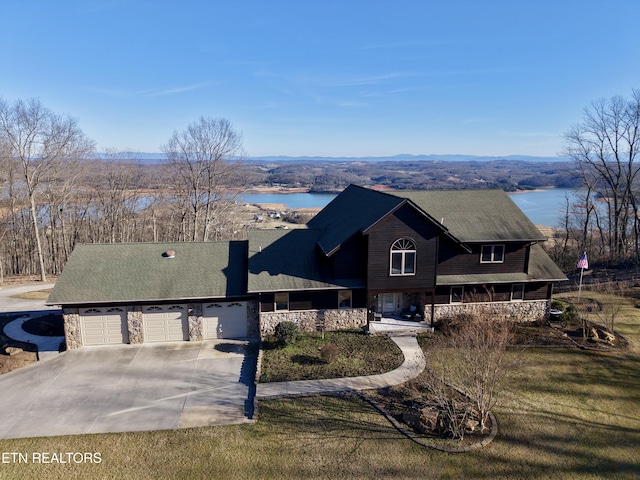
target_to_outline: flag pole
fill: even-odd
[[[581,296],[581,292],[583,277],[583,275],[585,268],[588,268],[588,260],[586,251],[584,251],[583,255],[579,261],[577,265],[577,267],[581,269],[579,285],[578,297],[577,302],[580,303]]]
[[[581,290],[583,277],[584,267],[581,268],[581,269],[579,285],[578,298],[577,302],[580,303],[581,295]]]

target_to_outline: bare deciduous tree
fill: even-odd
[[[593,213],[602,238],[606,240],[607,255],[610,261],[616,261],[629,255],[632,245],[638,246],[640,229],[638,222],[637,182],[640,165],[636,160],[640,146],[640,90],[633,90],[630,99],[618,96],[593,102],[590,108],[585,109],[582,122],[575,125],[564,135],[566,153],[576,162],[577,170],[588,191],[584,208],[588,214]],[[606,215],[600,214],[593,206],[592,194],[598,197],[602,208],[606,209]],[[628,242],[632,231],[634,236],[634,242]]]
[[[179,192],[189,209],[190,221],[185,233],[193,242],[199,238],[205,241],[211,238],[212,232],[224,217],[229,205],[235,196],[240,182],[239,174],[240,160],[243,153],[241,135],[234,130],[228,120],[221,118],[211,118],[201,117],[199,121],[189,124],[187,128],[181,132],[175,131],[167,143],[160,148],[166,154],[173,171]]]
[[[10,159],[17,161],[27,193],[33,229],[33,235],[36,243],[41,281],[46,281],[46,269],[38,222],[39,213],[36,199],[39,187],[49,172],[59,163],[69,159],[86,157],[93,151],[94,143],[86,137],[73,118],[61,116],[44,107],[38,99],[18,100],[12,103],[0,99],[0,141],[5,145],[6,153]]]
[[[489,309],[474,314],[461,316],[445,330],[439,345],[434,346],[427,355],[428,365],[437,378],[449,385],[453,386],[468,395],[473,405],[482,429],[486,428],[490,410],[494,407],[498,399],[503,382],[510,370],[510,364],[507,358],[507,349],[511,328],[508,322],[494,317]],[[447,392],[434,383],[432,391]]]

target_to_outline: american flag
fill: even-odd
[[[577,268],[582,269],[589,269],[588,262],[586,251],[583,255],[577,264]]]

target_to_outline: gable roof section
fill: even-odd
[[[356,233],[366,229],[378,221],[385,215],[400,205],[404,200],[398,197],[374,190],[354,185],[350,185],[314,217],[307,224],[310,229],[325,230],[318,240],[318,244],[325,255],[329,256],[344,242]]]
[[[545,241],[546,239],[529,219],[503,190],[428,190],[426,191],[400,191],[390,192],[395,196],[409,199],[448,229],[449,233],[462,242],[530,241]]]
[[[249,232],[248,285],[248,293],[341,288],[365,288],[364,279],[337,279],[333,278],[317,247],[318,242],[324,234],[324,230],[298,229],[292,230],[255,230]]]
[[[47,300],[47,304],[77,304],[109,302],[180,300],[239,296],[245,294],[246,268],[246,242],[195,242],[189,243],[81,244],[76,246],[64,270]],[[175,258],[164,258],[163,253],[170,250],[176,251]]]

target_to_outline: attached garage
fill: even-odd
[[[204,340],[213,339],[238,338],[243,338],[247,336],[247,302],[219,302],[217,303],[204,304],[203,309],[203,336]]]
[[[83,344],[88,346],[95,345],[120,344],[128,343],[127,315],[124,308],[114,307],[110,308],[92,308],[80,309],[80,322],[82,334]]]
[[[151,306],[143,307],[143,318],[144,342],[159,342],[182,341],[189,340],[188,331],[187,309],[185,305],[172,305],[168,306]]]

